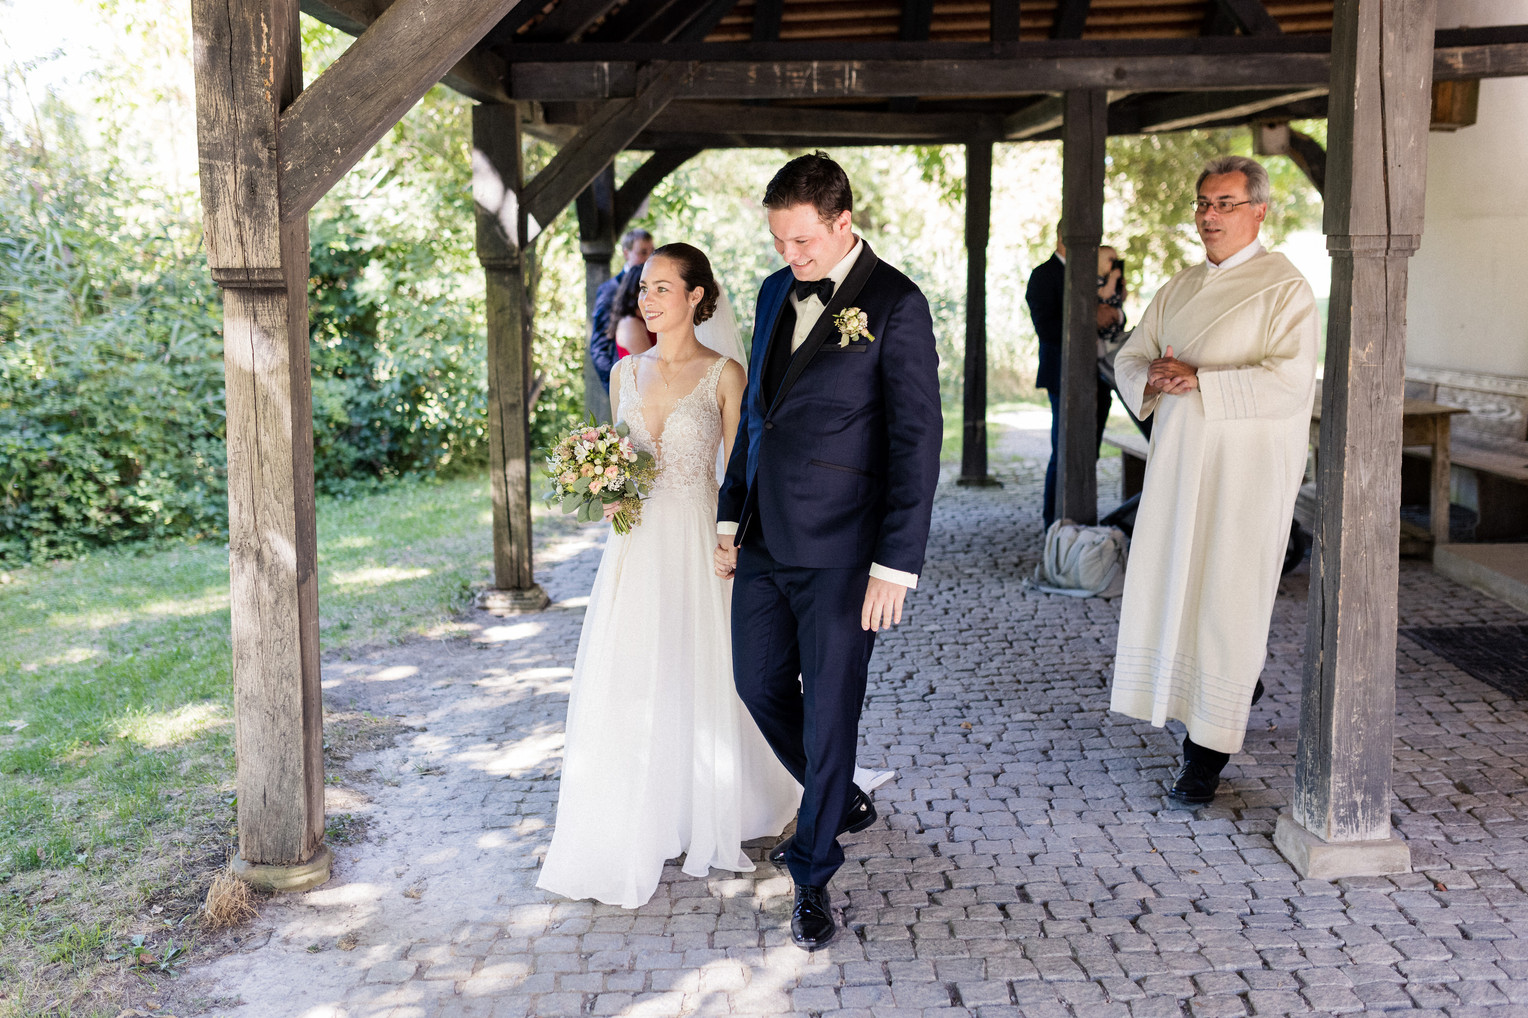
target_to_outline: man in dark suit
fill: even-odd
[[[1055,493],[1062,357],[1065,311],[1065,269],[1066,249],[1061,240],[1062,226],[1058,224],[1055,253],[1033,271],[1028,281],[1025,297],[1039,342],[1039,365],[1035,386],[1046,390],[1052,410],[1052,422],[1050,435],[1051,453],[1045,476],[1043,503],[1043,523],[1048,528],[1055,518]],[[1100,376],[1097,383],[1097,437],[1100,447],[1111,404],[1112,386]],[[1124,311],[1100,302],[1097,313],[1098,329],[1124,324]]]
[[[634,228],[623,235],[621,241],[624,263],[622,270],[597,288],[591,322],[589,349],[592,362],[601,381],[608,391],[611,370],[618,357],[618,351],[610,324],[610,317],[615,296],[627,273],[634,270],[639,271],[654,251],[654,241],[651,234],[644,229]]]
[[[804,788],[795,834],[770,855],[787,866],[796,885],[791,927],[794,943],[808,950],[822,945],[835,935],[827,884],[845,858],[836,836],[868,826],[877,816],[867,794],[852,783],[860,711],[876,632],[900,621],[904,600],[922,568],[939,466],[942,425],[935,345],[928,303],[915,284],[883,261],[852,230],[852,191],[843,169],[821,152],[791,160],[771,181],[764,196],[771,234],[788,267],[767,278],[759,294],[749,378],[736,440],[719,496],[717,572],[736,576],[733,599],[733,649],[736,689],[773,750]]]

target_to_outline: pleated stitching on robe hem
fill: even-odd
[[[1318,317],[1311,287],[1284,255],[1262,252],[1240,265],[1212,272],[1203,262],[1178,274],[1160,290],[1115,362],[1122,397],[1137,417],[1155,416],[1123,596],[1110,708],[1159,727],[1172,718],[1184,723],[1194,743],[1229,754],[1241,750],[1255,684],[1265,662],[1269,627],[1296,496],[1304,476],[1318,344]],[[1199,389],[1184,396],[1144,396],[1148,367],[1172,345],[1176,357],[1198,367]]]

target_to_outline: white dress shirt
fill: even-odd
[[[816,293],[809,294],[804,300],[797,297],[793,284],[788,297],[796,313],[796,323],[792,334],[791,349],[793,354],[802,345],[826,308]],[[836,292],[853,267],[864,247],[863,240],[856,237],[856,243],[851,249],[829,272],[826,278],[832,279]]]
[[[796,297],[793,285],[788,297],[797,316],[790,346],[793,353],[802,345],[825,309],[825,305],[814,292],[803,300]],[[914,589],[917,585],[919,575],[886,567],[878,563],[872,563],[869,576]],[[835,283],[835,293],[854,266],[864,247],[863,240],[857,237],[854,247],[829,272],[827,277]],[[731,536],[736,534],[739,524],[734,521],[720,521],[717,525],[718,536]]]
[[[1217,265],[1206,257],[1205,263],[1211,273],[1233,268],[1246,262],[1265,249],[1259,240],[1255,239],[1252,243],[1225,259]]]

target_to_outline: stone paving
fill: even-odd
[[[213,1013],[244,1018],[372,1018],[739,1015],[838,1018],[1203,1018],[1396,1010],[1453,1018],[1528,1014],[1528,717],[1520,704],[1400,638],[1393,819],[1412,849],[1414,872],[1390,878],[1301,881],[1271,844],[1275,819],[1291,798],[1307,578],[1303,567],[1282,582],[1261,702],[1214,805],[1196,810],[1166,808],[1162,796],[1182,735],[1107,713],[1107,684],[1119,602],[1046,596],[1022,589],[1039,552],[1039,464],[1011,453],[1036,449],[1035,435],[1016,435],[993,456],[1003,489],[940,488],[926,571],[903,626],[878,641],[862,729],[861,764],[897,772],[874,796],[883,819],[844,842],[849,859],[831,887],[843,930],[830,948],[808,955],[788,943],[789,878],[761,860],[768,842],[754,844],[755,873],[691,880],[671,864],[653,902],[635,911],[552,898],[532,886],[554,814],[563,714],[584,601],[600,549],[597,529],[561,541],[538,564],[555,607],[535,617],[481,622],[473,638],[389,648],[368,659],[325,663],[326,697],[409,724],[396,746],[350,760],[329,807],[369,824],[359,841],[338,847],[335,877],[319,890],[268,904],[227,956],[189,972],[186,987],[219,1002]],[[1517,611],[1406,561],[1401,568],[1401,624],[1522,623]]]

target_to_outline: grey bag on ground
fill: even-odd
[[[1113,597],[1122,592],[1126,558],[1126,538],[1122,531],[1114,527],[1083,526],[1064,519],[1055,521],[1046,532],[1042,557],[1028,585],[1043,592],[1080,597],[1098,596]]]

